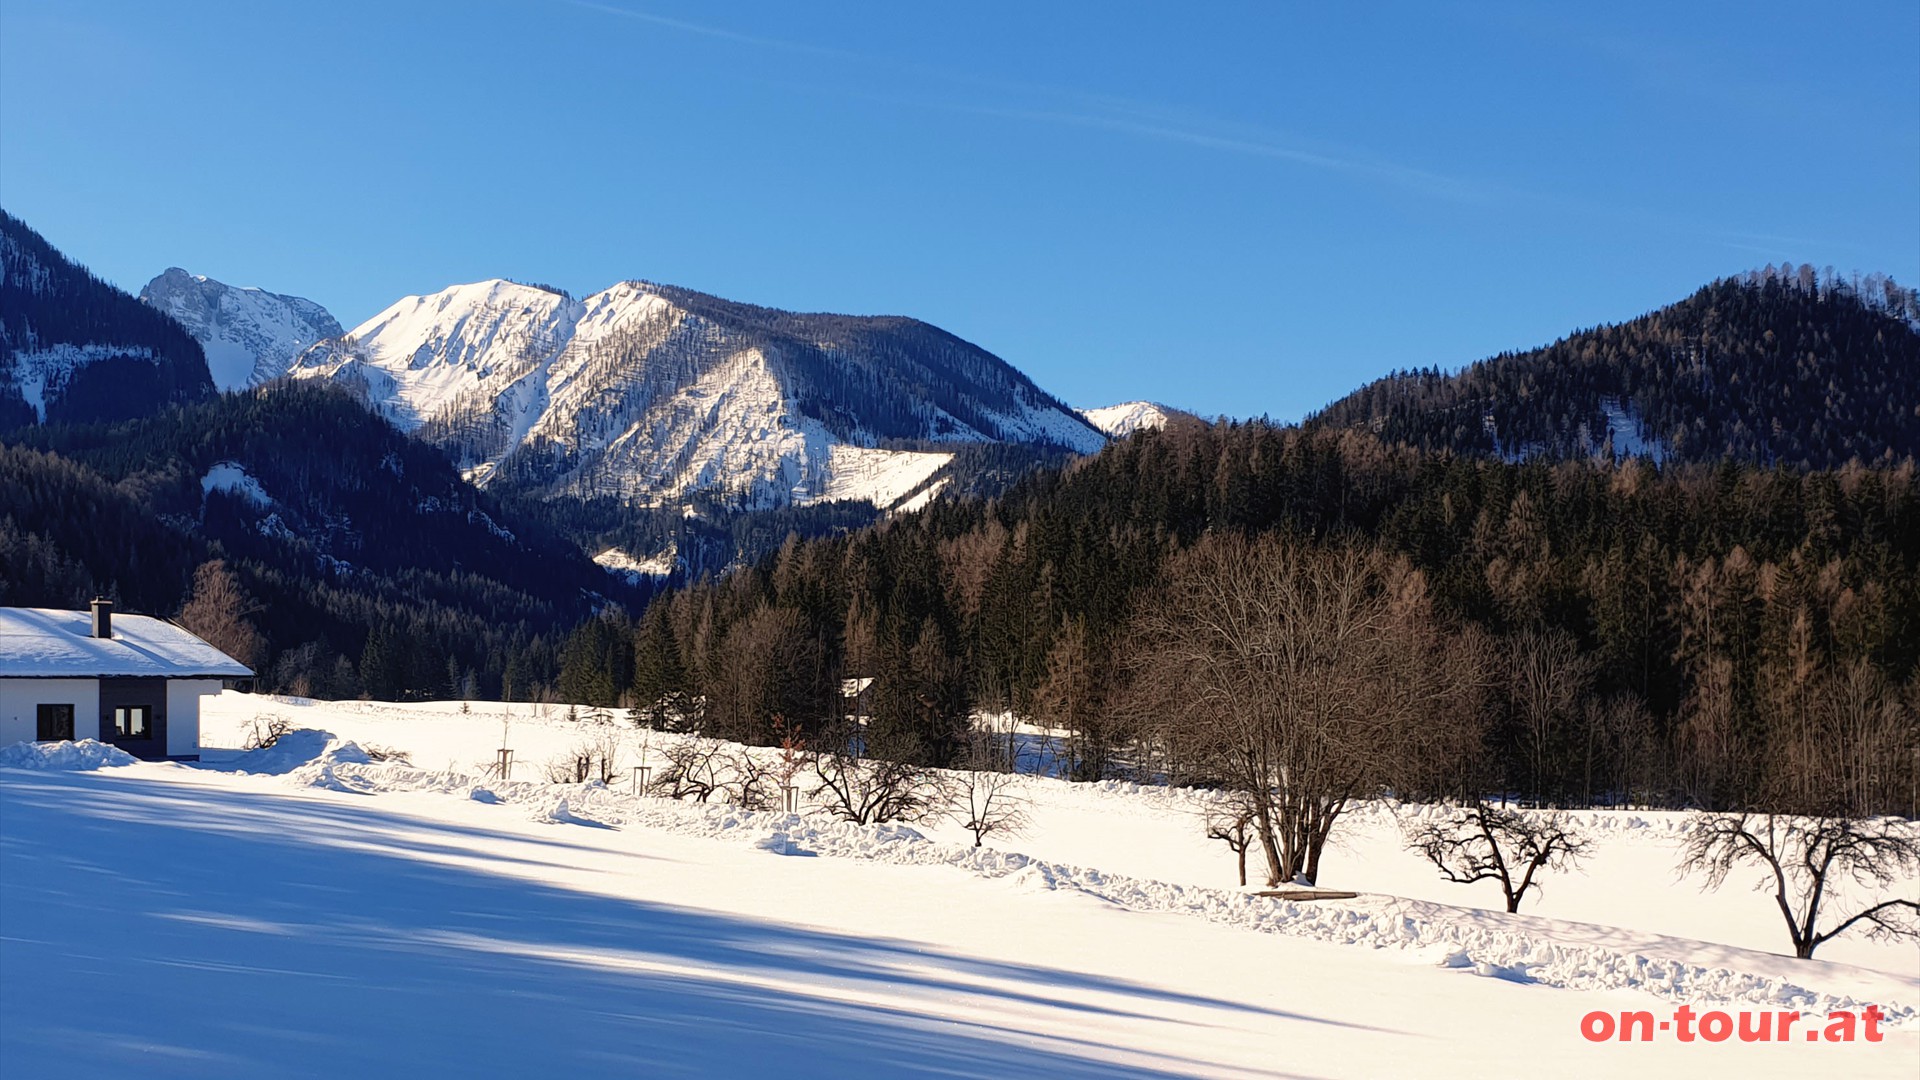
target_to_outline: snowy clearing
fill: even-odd
[[[1204,793],[1022,779],[1033,822],[1026,834],[981,850],[952,822],[870,826],[633,796],[621,788],[538,781],[545,761],[592,735],[618,738],[625,768],[673,738],[517,706],[435,704],[301,703],[228,693],[206,702],[203,743],[233,746],[258,713],[277,713],[303,729],[266,752],[208,751],[202,765],[141,763],[83,773],[0,768],[0,1058],[15,1075],[610,1075],[1331,1076],[1536,1074],[1911,1076],[1920,1059],[1920,959],[1911,947],[1839,939],[1814,963],[1790,960],[1770,899],[1732,886],[1710,895],[1672,877],[1677,814],[1591,813],[1597,852],[1516,916],[1483,910],[1499,896],[1442,882],[1397,843],[1394,808],[1369,807],[1328,855],[1323,884],[1362,892],[1355,901],[1288,904],[1234,888],[1232,855],[1200,835]],[[1697,1009],[1882,1009],[1891,1029],[1879,1043],[1587,1043],[1578,1026],[1590,1009],[1670,1011],[1683,1002]],[[503,736],[519,762],[510,780],[482,776]],[[130,993],[140,1008],[100,1011],[73,1007]]]

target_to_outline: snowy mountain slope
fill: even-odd
[[[222,390],[243,389],[285,374],[295,358],[316,341],[341,335],[340,323],[322,306],[312,301],[253,288],[235,287],[173,266],[143,287],[139,299],[179,321],[202,344],[214,382]]]
[[[664,578],[673,574],[680,566],[677,551],[673,545],[668,545],[662,552],[644,559],[637,559],[619,547],[608,547],[593,557],[593,561],[611,573],[617,574],[636,584],[643,578]]]
[[[0,428],[29,423],[116,420],[145,415],[162,406],[202,400],[214,393],[202,349],[177,322],[143,305],[66,257],[20,220],[0,210]]]
[[[546,289],[494,279],[404,299],[342,337],[317,344],[298,359],[292,374],[350,384],[392,422],[448,449],[475,483],[505,483],[547,494],[614,498],[635,506],[665,505],[692,493],[717,494],[745,509],[852,498],[887,507],[922,485],[946,461],[937,444],[1021,443],[1089,452],[1104,444],[1104,435],[997,357],[931,326],[904,318],[792,314],[642,281],[625,281],[579,301]]]
[[[1081,409],[1081,414],[1092,424],[1113,438],[1123,438],[1140,429],[1158,429],[1179,412],[1150,401],[1133,401],[1104,407]]]
[[[48,402],[67,396],[74,383],[86,375],[92,365],[105,361],[153,362],[153,350],[145,346],[57,343],[45,347],[16,351],[11,354],[11,375],[13,388],[32,411],[35,422],[45,422],[48,417]]]

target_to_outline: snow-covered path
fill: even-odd
[[[1908,1020],[1879,1044],[1588,1044],[1577,1029],[1589,1009],[1670,1009],[1674,1001],[1634,989],[1571,990],[1448,965],[1445,950],[1320,940],[1296,927],[1263,934],[1235,914],[1232,891],[1161,883],[1063,863],[968,853],[942,841],[626,797],[607,792],[494,783],[494,803],[467,797],[473,786],[412,769],[351,763],[351,754],[275,776],[151,763],[84,773],[0,770],[0,1071],[10,1076],[782,1075],[1150,1076],[1619,1075],[1912,1075],[1920,1059],[1920,1025]],[[1705,968],[1787,970],[1820,994],[1860,993],[1890,1006],[1920,1002],[1920,978],[1838,964],[1804,965],[1735,948],[1672,942]],[[1079,825],[1049,808],[1082,799],[1125,800],[1153,820],[1152,797],[1058,786],[1054,805],[1036,800],[1036,840],[1064,856]],[[428,728],[390,715],[383,742],[415,741],[416,759],[457,724]],[[1403,913],[1469,927],[1481,917],[1439,905],[1383,900]],[[1590,932],[1533,918],[1521,921],[1547,937]],[[1158,904],[1172,895],[1206,898],[1213,911]],[[1654,934],[1619,930],[1621,942],[1639,948]],[[1102,846],[1089,842],[1077,854],[1090,867]]]

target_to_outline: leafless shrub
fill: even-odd
[[[276,714],[262,714],[255,717],[245,734],[242,749],[249,751],[269,748],[275,745],[280,739],[296,730],[291,722],[286,717]]]
[[[1529,889],[1544,888],[1535,878],[1543,870],[1559,870],[1574,863],[1589,850],[1590,843],[1562,812],[1531,813],[1476,800],[1469,805],[1448,810],[1440,817],[1414,821],[1405,832],[1407,846],[1430,861],[1448,881],[1464,884],[1493,879],[1501,885],[1509,914],[1515,912]]]
[[[862,757],[853,751],[854,741],[840,739],[841,748],[813,755],[811,764],[816,783],[808,795],[834,817],[856,824],[917,820],[942,813],[951,805],[952,794],[945,779],[933,770],[903,762]]]
[[[665,762],[648,785],[649,794],[680,800],[690,797],[699,802],[707,802],[724,783],[726,762],[722,752],[722,744],[704,739],[690,738],[667,744],[659,751]]]
[[[594,780],[610,784],[614,778],[618,749],[616,741],[609,734],[595,738],[581,741],[564,754],[550,760],[545,767],[546,779],[552,783],[582,783]]]
[[[1811,959],[1819,945],[1859,925],[1870,938],[1920,938],[1920,897],[1874,898],[1920,870],[1920,825],[1898,818],[1818,817],[1778,814],[1699,813],[1689,821],[1680,869],[1684,873],[1701,873],[1708,887],[1718,888],[1734,868],[1747,864],[1764,868],[1798,958]],[[1848,883],[1870,894],[1852,912],[1820,929],[1822,905],[1833,898],[1834,887]]]
[[[779,802],[779,775],[776,767],[762,762],[747,748],[737,748],[723,755],[722,764],[725,778],[719,785],[720,790],[729,802],[748,810],[774,810]]]
[[[408,752],[380,744],[367,743],[361,745],[362,750],[367,754],[370,759],[376,762],[412,765],[411,758]]]
[[[569,752],[548,760],[544,768],[544,775],[547,782],[558,784],[582,783],[589,773],[588,762]]]

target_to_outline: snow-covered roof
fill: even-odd
[[[0,607],[0,677],[60,677],[73,678],[135,676],[178,678],[250,677],[254,672],[190,632],[158,618],[116,613],[111,616],[111,638],[92,638],[90,612],[55,609]]]

